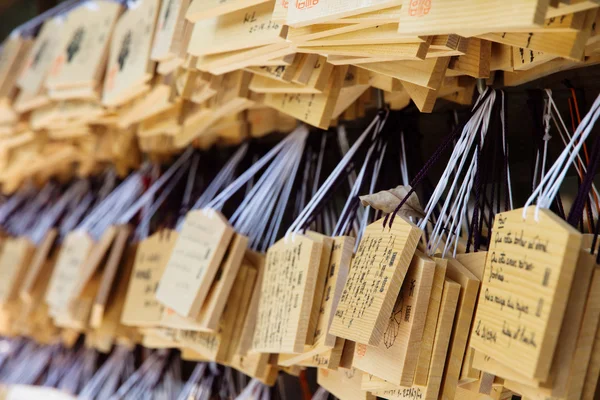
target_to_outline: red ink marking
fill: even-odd
[[[315,6],[319,3],[319,0],[296,0],[296,8],[300,10],[307,9],[311,8]]]
[[[409,16],[420,17],[426,15],[430,12],[431,8],[431,0],[411,0],[409,6],[409,11],[408,9]]]

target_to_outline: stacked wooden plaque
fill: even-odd
[[[358,118],[378,103],[372,89],[383,90],[386,105],[399,110],[413,102],[421,112],[432,112],[438,98],[464,105],[471,104],[477,78],[498,85],[515,86],[558,71],[596,64],[598,45],[597,24],[600,2],[593,0],[550,1],[546,0],[475,1],[385,0],[209,0],[134,0],[125,7],[109,0],[87,1],[42,23],[37,36],[31,38],[32,29],[14,31],[4,44],[0,59],[0,146],[2,150],[0,181],[5,191],[14,191],[26,178],[65,174],[65,165],[80,164],[80,174],[86,175],[110,161],[123,171],[136,166],[139,159],[122,156],[140,151],[155,156],[177,152],[190,143],[205,149],[216,143],[232,144],[273,131],[290,131],[296,119],[324,130],[340,121]]]

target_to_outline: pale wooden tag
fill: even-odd
[[[212,210],[196,210],[189,212],[186,216],[178,238],[157,289],[156,296],[159,302],[171,308],[181,316],[194,318],[198,315],[230,242],[234,231],[225,217],[219,212]]]
[[[287,32],[287,26],[271,21],[273,2],[270,1],[210,19],[203,20],[195,23],[187,53],[197,56],[201,56],[227,52],[284,42]]]
[[[297,366],[307,367],[324,368],[332,370],[336,370],[340,365],[341,360],[343,353],[344,347],[346,340],[342,338],[336,338],[333,348],[321,353],[315,354],[311,357],[298,362]],[[281,360],[281,354],[280,357]]]
[[[266,2],[270,2],[273,0],[192,0],[192,1],[186,13],[186,19],[193,22],[199,21],[200,19],[209,18],[229,13]]]
[[[529,207],[525,220],[521,209],[496,215],[493,229],[494,237],[489,247],[483,284],[481,289],[471,337],[471,346],[505,365],[513,365],[515,370],[528,377],[543,380],[547,379],[562,322],[581,242],[581,234],[548,210],[539,210],[539,221],[534,220],[535,207]],[[516,365],[513,361],[516,353],[521,361]]]
[[[120,267],[122,260],[127,249],[127,244],[131,231],[130,226],[121,226],[114,240],[114,243],[110,251],[105,267],[103,271],[99,289],[95,299],[90,320],[90,326],[95,329],[99,328],[102,322],[111,291],[113,288],[115,277]]]
[[[256,276],[256,271],[251,267],[243,266],[240,270],[236,278],[218,327],[216,333],[191,331],[185,330],[180,331],[179,340],[183,345],[196,351],[214,361],[224,363],[228,362],[229,349],[232,340],[236,334],[235,329],[236,325],[237,315],[240,311],[247,310],[250,297]],[[249,286],[249,290],[244,290],[245,286]]]
[[[593,354],[588,347],[589,343],[590,333],[595,328],[593,315],[588,315],[587,321],[583,324],[584,311],[594,310],[585,306],[588,299],[588,294],[592,294],[590,288],[595,267],[595,256],[589,254],[589,251],[581,250],[577,265],[559,338],[560,347],[558,345],[553,360],[549,378],[545,383],[528,378],[511,368],[479,352],[474,352],[473,366],[481,370],[487,371],[503,378],[517,382],[531,388],[531,392],[535,392],[540,396],[545,397],[562,398],[567,395],[568,391],[580,385],[584,374],[582,370],[587,366],[584,355],[588,353]],[[588,340],[587,344],[578,349],[579,337],[584,341]],[[578,385],[574,385],[577,381]]]
[[[355,368],[348,369],[340,368],[336,371],[329,370],[322,368],[318,368],[317,383],[322,387],[335,396],[344,400],[375,400],[376,396],[368,392],[361,390],[361,382],[363,373],[359,370]]]
[[[485,262],[488,252],[482,251],[463,254],[457,254],[456,259],[474,275],[478,279],[482,282],[485,268]],[[479,380],[481,375],[481,371],[473,367],[474,350],[470,345],[470,337],[467,342],[467,346],[459,379],[462,382]]]
[[[447,265],[446,276],[460,285],[461,287],[454,323],[452,329],[452,335],[449,346],[442,385],[442,396],[448,396],[448,398],[454,398],[454,396],[464,359],[467,341],[469,336],[481,281],[463,265],[455,259],[449,259]]]
[[[261,295],[262,285],[264,274],[265,257],[263,254],[248,250],[246,250],[245,259],[250,262],[257,271],[256,283],[254,286],[245,320],[244,321],[240,335],[240,338],[234,353],[242,356],[247,354],[251,347],[257,320],[258,311],[258,307]]]
[[[96,321],[98,310],[98,295],[92,313],[91,324],[93,328],[97,343],[97,347],[101,347],[103,351],[109,352],[116,340],[119,339],[121,344],[128,343],[133,344],[131,339],[134,334],[131,328],[124,328],[121,324],[121,317],[128,288],[136,255],[137,245],[130,245],[120,253],[124,255],[118,264],[114,276],[118,278],[114,280],[114,287],[109,298],[102,304],[102,315],[100,319]],[[102,284],[107,281],[105,271]],[[118,236],[115,244],[121,243]],[[102,286],[98,294],[102,293]]]
[[[536,27],[543,24],[549,2],[541,2],[537,0],[512,0],[508,3],[503,0],[494,0],[481,3],[464,3],[459,0],[438,2],[403,0],[398,33],[405,35],[421,35],[446,34],[460,32],[500,32],[518,28]],[[461,11],[459,18],[452,13],[457,11]],[[494,18],[489,18],[492,14]]]
[[[115,27],[112,36],[102,99],[103,104],[109,106],[121,105],[131,94],[134,89],[148,81],[153,75],[154,62],[150,60],[150,55],[159,6],[159,0],[140,0],[137,7],[128,9],[121,17]]]
[[[191,0],[166,0],[162,2],[158,17],[158,21],[151,53],[151,59],[157,61],[163,61],[172,59],[176,57],[177,43],[184,34],[185,26],[185,22],[184,17]]]
[[[36,95],[42,90],[45,79],[60,47],[63,21],[58,18],[54,18],[46,21],[38,35],[29,54],[24,68],[17,82],[21,90],[31,95]]]
[[[196,319],[200,326],[208,330],[213,330],[217,328],[221,316],[239,270],[243,262],[244,255],[248,245],[248,237],[235,233],[223,262],[219,268],[198,316]]]
[[[62,309],[68,304],[69,296],[79,277],[80,272],[83,265],[93,247],[94,242],[90,236],[84,231],[75,231],[67,235],[64,239],[56,265],[54,269],[48,290],[46,294],[46,302],[54,309]]]
[[[314,94],[267,93],[264,100],[264,104],[309,124],[325,129],[329,127],[339,92],[340,92],[347,69],[347,66],[335,67],[327,84],[322,93]]]
[[[22,284],[35,251],[35,246],[25,237],[18,237],[16,238],[7,238],[4,242],[0,256],[0,275],[2,278],[0,281],[0,304],[4,304],[10,301],[16,300],[19,290],[20,285]]]
[[[19,292],[19,297],[23,302],[31,304],[33,296],[33,292],[36,284],[40,280],[40,275],[46,264],[55,242],[58,232],[54,227],[48,231],[41,244],[36,248],[35,253],[32,259]]]
[[[267,252],[256,326],[253,338],[252,350],[261,352],[278,353],[300,353],[304,350],[317,279],[322,248],[322,244],[303,235],[297,234],[293,236],[289,235],[272,245]]]
[[[388,399],[395,399],[412,400],[416,398],[424,400],[434,400],[438,399],[449,342],[457,304],[460,293],[460,285],[446,278],[440,305],[440,311],[438,316],[435,336],[428,376],[427,385],[423,386],[414,385],[409,387],[400,387],[374,391],[373,393],[380,397]],[[363,388],[365,383],[365,379],[363,379]]]
[[[343,338],[374,346],[379,345],[383,337],[398,294],[421,235],[421,230],[413,224],[397,216],[391,228],[383,226],[383,219],[374,222],[366,228],[364,234],[352,263],[349,275],[347,280],[331,326],[330,333]]]
[[[413,384],[415,370],[430,297],[435,269],[435,262],[417,250],[409,267],[381,342],[378,346],[369,346],[359,343],[356,348],[353,365],[360,370],[378,377],[396,385],[409,386]]]
[[[133,326],[148,327],[156,325],[160,322],[164,308],[156,299],[155,294],[157,286],[173,250],[177,239],[177,231],[165,229],[157,232],[140,242],[137,247],[136,259],[134,264],[132,273],[121,319],[122,324]]]
[[[312,0],[292,0],[289,4],[287,14],[287,23],[291,26],[297,27],[315,24],[343,18],[400,5],[403,1],[399,0],[331,0],[326,1]]]
[[[62,30],[63,39],[59,50],[50,70],[48,78],[45,83],[48,88],[59,89],[76,86],[93,86],[99,82],[105,69],[107,56],[112,30],[123,8],[116,2],[93,1],[93,10],[91,7],[81,6],[70,12],[64,28]]]
[[[278,361],[280,365],[289,366],[306,360],[313,359],[311,366],[318,366],[323,367],[330,364],[331,361],[336,361],[330,359],[331,354],[327,357],[323,356],[324,353],[331,353],[332,347],[337,348],[340,343],[339,339],[329,333],[329,329],[347,277],[354,247],[355,239],[347,236],[333,237],[333,244],[327,265],[325,277],[319,279],[324,283],[324,289],[321,301],[315,304],[319,305],[318,311],[319,311],[312,345],[305,346],[303,353],[298,355],[281,354]],[[343,348],[343,341],[340,346]],[[341,357],[341,348],[339,351]]]
[[[432,286],[431,294],[427,310],[425,324],[415,370],[414,383],[416,385],[424,386],[427,385],[430,366],[437,323],[444,286],[447,264],[447,260],[439,258],[434,258],[435,264],[435,269]]]

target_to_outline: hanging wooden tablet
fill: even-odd
[[[321,94],[279,94],[267,93],[264,99],[264,104],[307,123],[324,129],[328,128],[335,108],[335,104],[348,66],[341,66],[335,68],[327,85]]]
[[[446,276],[459,284],[461,289],[456,311],[448,353],[441,389],[442,396],[453,399],[463,363],[467,341],[468,341],[476,303],[481,281],[472,273],[458,261],[454,259],[449,259],[447,265]]]
[[[322,368],[318,368],[317,382],[319,385],[338,398],[342,400],[375,400],[376,396],[368,392],[361,390],[360,386],[363,373],[359,370],[355,368],[348,369],[340,368],[336,371],[329,370]]]
[[[472,32],[488,32],[509,31],[513,28],[535,27],[543,24],[548,6],[548,0],[512,0],[508,3],[504,1],[488,1],[484,3],[472,3],[451,2],[435,3],[424,1],[403,0],[398,33],[405,35],[424,35]],[[456,17],[456,10],[460,10],[460,17]]]
[[[0,304],[4,304],[17,299],[20,285],[22,284],[35,251],[35,246],[31,243],[29,239],[24,237],[9,238],[4,241],[0,255],[0,273],[3,278],[0,281]]]
[[[485,262],[488,252],[481,251],[463,254],[457,254],[456,259],[474,275],[478,279],[482,281],[484,276]],[[478,380],[480,379],[481,371],[473,367],[474,350],[470,345],[470,337],[467,342],[465,356],[464,354],[463,363],[459,380],[462,382]]]
[[[440,305],[440,311],[438,316],[435,336],[427,382],[427,386],[419,386],[415,385],[408,387],[401,387],[396,389],[380,390],[373,392],[376,396],[391,399],[410,399],[419,398],[425,400],[433,400],[438,399],[447,352],[450,340],[451,331],[460,292],[460,285],[446,278]]]
[[[62,27],[64,23],[62,17],[56,17],[46,21],[42,27],[28,55],[27,60],[17,82],[20,91],[15,101],[14,108],[20,112],[24,112],[48,103],[48,99],[44,92],[44,82],[50,69],[51,65],[59,51],[62,40]]]
[[[189,212],[186,216],[180,233],[164,273],[160,280],[156,293],[157,300],[183,316],[196,318],[205,299],[233,235],[233,229],[229,224],[227,220],[220,212],[212,210],[198,210]]]
[[[275,353],[301,353],[304,349],[308,330],[319,267],[322,249],[322,244],[304,235],[297,234],[293,236],[289,235],[272,245],[267,252],[256,325],[253,337],[252,351]]]
[[[151,59],[155,61],[164,61],[174,59],[178,56],[177,51],[178,43],[184,35],[185,25],[185,15],[191,0],[167,0],[162,2],[158,17],[158,21],[152,48]]]
[[[67,305],[71,291],[75,284],[82,266],[93,247],[94,243],[90,236],[85,231],[76,231],[67,235],[64,239],[56,265],[54,269],[48,290],[46,294],[46,301],[53,310],[63,309]]]
[[[435,264],[435,269],[433,278],[431,294],[429,299],[429,303],[427,308],[424,327],[415,370],[414,381],[415,385],[423,386],[427,385],[435,336],[436,328],[444,286],[447,264],[447,260],[439,258],[434,258]]]
[[[397,218],[392,227],[383,227],[383,220],[376,221],[367,227],[352,263],[348,278],[330,329],[331,334],[365,344],[376,346],[381,342],[401,286],[420,237],[421,231],[413,224],[401,218]]]
[[[287,26],[271,21],[274,1],[270,1],[210,19],[203,20],[195,23],[192,35],[188,49],[188,53],[194,56],[200,56],[240,50],[261,46],[284,42],[287,34]]]
[[[122,7],[118,3],[99,1],[93,1],[88,4],[82,5],[71,11],[63,29],[63,40],[50,70],[48,78],[45,83],[47,88],[53,90],[62,90],[74,87],[86,87],[94,89],[100,83],[106,67],[106,62],[112,30],[118,18],[122,11]]]
[[[359,343],[356,348],[353,366],[365,372],[374,375],[395,385],[410,386],[413,382],[417,359],[425,322],[425,318],[431,292],[435,268],[435,262],[417,250],[409,267],[395,304],[382,340],[378,346],[369,346]]]
[[[295,355],[281,354],[278,361],[279,365],[288,366],[310,359],[336,348],[340,357],[343,344],[334,336],[328,332],[348,274],[355,240],[351,237],[341,236],[333,238],[332,246],[324,277],[319,277],[317,283],[324,282],[324,288],[320,303],[315,301],[318,306],[318,317],[312,345],[306,345],[302,354]],[[330,364],[330,357],[321,357],[313,360],[323,368]],[[313,232],[309,232],[309,237],[312,237]]]
[[[340,365],[341,360],[346,340],[341,338],[336,338],[336,341],[333,347],[327,351],[316,354],[309,358],[301,361],[296,364],[300,367],[305,367],[324,368],[332,370],[337,370]]]
[[[121,325],[121,320],[123,308],[136,255],[136,245],[129,245],[124,251],[114,276],[116,277],[110,296],[103,304],[102,318],[98,320],[94,320],[98,315],[98,296],[92,312],[91,324],[94,329],[94,333],[98,344],[104,352],[109,352],[113,345],[118,339],[121,344],[127,343],[134,345],[132,339],[135,334],[131,328],[126,328]],[[103,293],[101,285],[99,294]],[[118,236],[116,244],[120,242]],[[103,284],[107,281],[103,278]]]
[[[18,120],[17,115],[12,107],[12,103],[17,93],[17,80],[21,72],[25,65],[25,61],[33,44],[33,40],[20,37],[16,35],[11,35],[2,44],[3,50],[0,56],[0,123],[5,124],[11,124],[7,128],[14,130],[13,124],[16,124]]]
[[[124,227],[125,226],[120,226],[110,225],[103,233],[99,240],[94,245],[87,259],[86,259],[79,272],[75,284],[68,295],[71,302],[76,300],[86,289],[88,282],[92,279],[103,263],[105,261],[114,240]],[[98,277],[98,282],[100,282],[100,277]]]
[[[528,377],[543,380],[547,380],[579,252],[581,235],[549,211],[540,209],[538,221],[534,220],[534,207],[530,207],[524,220],[522,209],[496,215],[494,226],[495,236],[489,248],[484,279],[480,294],[471,337],[471,346],[502,363],[510,365],[514,352],[518,352],[521,361],[514,369]]]
[[[256,276],[256,272],[253,268],[244,266],[238,274],[235,281],[217,330],[215,333],[190,331],[184,330],[180,331],[179,338],[182,344],[195,350],[206,356],[211,360],[222,363],[226,363],[229,351],[229,347],[232,340],[236,333],[234,330],[237,318],[237,313],[247,308],[251,290],[244,290],[245,286],[253,287]]]
[[[117,23],[114,29],[111,41],[106,75],[103,90],[102,103],[107,106],[117,106],[136,96],[136,88],[141,87],[150,80],[153,74],[154,62],[150,60],[150,55],[159,6],[159,0],[139,0],[134,7],[126,10]]]
[[[94,302],[90,320],[90,326],[95,329],[99,328],[102,323],[105,311],[114,282],[115,277],[122,263],[122,259],[125,255],[125,252],[129,250],[127,245],[131,232],[130,226],[121,226],[115,237],[114,242],[109,254],[103,271],[99,289],[96,295]],[[136,254],[134,250],[132,254]]]
[[[542,395],[559,398],[565,395],[572,370],[580,360],[575,361],[574,356],[580,330],[582,326],[582,321],[595,263],[595,257],[590,255],[588,251],[581,250],[578,260],[560,333],[558,341],[561,345],[557,347],[552,363],[549,378],[546,382],[542,382],[528,378],[511,368],[479,352],[475,352],[473,366],[478,369],[488,371],[503,378],[515,381],[534,388]]]
[[[342,1],[321,1],[310,0],[306,1],[295,1],[288,7],[287,22],[290,26],[297,27],[320,23],[378,10],[400,5],[402,1],[396,0],[364,0]]]
[[[19,292],[19,297],[24,303],[31,304],[33,300],[33,294],[35,286],[39,281],[42,275],[50,275],[48,274],[42,274],[42,271],[47,265],[48,258],[52,251],[58,234],[57,229],[51,228],[46,234],[41,244],[36,249],[28,268]]]
[[[210,18],[225,14],[230,13],[259,4],[266,2],[271,2],[271,0],[192,0],[192,1],[186,13],[186,18],[193,23],[205,18]]]
[[[244,262],[243,258],[248,246],[248,237],[235,233],[223,261],[218,270],[212,283],[208,294],[196,319],[201,327],[207,330],[216,330],[220,320],[228,298],[239,270]]]
[[[600,327],[596,332],[591,350],[591,356],[589,364],[586,373],[584,381],[584,385],[582,391],[582,399],[593,399],[595,394],[597,390],[597,386],[600,375]]]

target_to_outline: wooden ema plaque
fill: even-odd
[[[359,370],[355,368],[346,369],[344,368],[339,368],[338,370],[334,371],[322,368],[318,368],[317,383],[322,387],[335,396],[341,399],[348,400],[375,400],[376,396],[368,392],[361,390],[361,382],[363,373]]]
[[[287,236],[274,244],[267,252],[265,267],[258,310],[258,315],[252,345],[252,351],[272,353],[300,353],[304,351],[320,262],[322,244],[303,235],[298,234]]]
[[[273,0],[192,0],[192,1],[186,13],[186,18],[193,23],[205,18],[210,18],[229,13],[256,5],[265,2],[270,2]]]
[[[403,1],[399,0],[320,0],[295,0],[289,3],[287,15],[287,23],[291,26],[298,27],[320,23],[366,13],[400,5]]]
[[[348,66],[340,66],[334,68],[327,85],[322,92],[317,94],[283,93],[266,93],[264,100],[264,104],[277,110],[283,113],[294,117],[311,125],[327,129],[331,121],[339,93],[342,87]]]
[[[475,350],[473,365],[477,369],[489,372],[506,379],[513,380],[528,386],[538,388],[539,393],[549,396],[561,397],[565,392],[571,369],[574,363],[572,361],[575,350],[585,308],[586,302],[595,265],[595,257],[589,254],[589,251],[581,250],[578,260],[561,329],[558,341],[561,345],[557,347],[552,363],[549,378],[545,383],[525,377],[511,368]]]
[[[181,316],[196,318],[205,299],[230,242],[233,236],[233,229],[222,214],[213,210],[198,210],[189,212],[186,216],[180,233],[172,253],[159,284],[156,294],[158,301],[172,309]]]
[[[94,1],[89,6],[83,5],[70,12],[63,31],[63,38],[61,47],[50,69],[49,76],[45,83],[49,89],[65,89],[71,87],[92,86],[101,81],[106,65],[107,54],[112,30],[122,10],[121,6],[116,2]]]
[[[426,317],[427,308],[429,303],[436,263],[417,250],[410,265],[396,301],[381,343],[377,346],[369,346],[359,343],[356,347],[353,365],[359,369],[396,385],[409,386],[413,384],[416,365]]]
[[[572,227],[548,210],[539,210],[539,221],[534,220],[535,207],[529,207],[525,221],[521,209],[496,215],[493,228],[494,236],[489,247],[483,284],[481,289],[471,337],[471,346],[505,365],[513,365],[515,370],[528,377],[544,381],[548,377],[573,277],[581,243],[581,235]],[[513,361],[516,356],[520,361],[517,365]]]
[[[413,385],[408,387],[399,387],[380,390],[374,390],[373,393],[379,397],[390,399],[412,400],[416,399],[429,400],[436,400],[440,391],[441,384],[444,367],[457,305],[460,292],[460,285],[446,278],[441,300],[430,364],[426,386]],[[363,380],[363,389],[365,386],[365,380]]]
[[[353,237],[342,236],[333,238],[333,244],[328,262],[325,271],[323,296],[319,304],[318,312],[318,317],[312,345],[305,345],[304,353],[295,355],[285,354],[281,354],[278,361],[279,365],[288,366],[299,363],[306,360],[312,360],[321,366],[325,363],[329,365],[329,357],[318,356],[339,347],[339,340],[333,335],[328,332],[347,277],[352,256],[355,240]],[[343,341],[340,346],[343,347]]]
[[[273,2],[270,1],[217,17],[200,21],[194,24],[192,36],[188,49],[188,53],[194,56],[201,56],[222,53],[285,42],[287,26],[271,21]]]
[[[58,235],[58,231],[54,228],[48,231],[41,244],[36,249],[24,279],[24,281],[19,291],[19,298],[25,303],[31,304],[33,297],[34,288],[40,278],[42,271],[46,265],[50,254],[51,253]]]
[[[173,250],[178,235],[176,231],[165,229],[155,233],[138,244],[136,256],[121,319],[122,324],[133,326],[148,327],[157,325],[161,319],[164,308],[156,299],[155,294],[158,284]]]
[[[0,256],[0,276],[3,276],[0,280],[0,304],[5,304],[10,301],[17,299],[19,287],[23,282],[28,267],[33,257],[35,249],[34,245],[25,237],[19,237],[15,238],[7,238],[4,242]]]
[[[446,273],[447,264],[447,260],[439,258],[434,258],[435,264],[435,268],[431,293],[427,309],[425,323],[415,370],[414,380],[414,384],[422,386],[427,385],[433,347],[437,323],[443,291]]]
[[[393,310],[395,301],[402,285],[421,235],[421,230],[411,223],[398,216],[391,227],[383,227],[383,220],[376,221],[366,228],[364,234],[352,263],[349,275],[347,280],[330,329],[331,334],[360,343],[376,346],[380,343],[383,337]]]
[[[76,284],[79,277],[80,271],[94,245],[92,238],[85,231],[76,231],[68,234],[64,239],[56,265],[54,269],[48,290],[46,296],[46,301],[52,309],[58,310],[66,307],[68,303],[70,294]]]
[[[222,363],[226,363],[232,358],[235,339],[239,337],[245,315],[249,304],[257,273],[255,269],[249,266],[244,265],[240,270],[236,278],[218,327],[216,332],[201,332],[186,330],[181,330],[178,337],[179,341],[185,346],[190,348],[205,356],[210,360]]]
[[[466,346],[468,340],[480,286],[480,280],[463,265],[455,259],[449,259],[447,265],[446,276],[460,285],[461,287],[454,323],[452,327],[452,332],[444,374],[442,386],[442,395],[445,398],[454,398],[465,354]]]
[[[135,96],[136,89],[152,78],[154,62],[150,60],[150,55],[159,6],[159,0],[140,0],[135,8],[128,9],[117,22],[112,37],[103,92],[102,103],[107,106],[116,106],[124,103]]]
[[[499,32],[510,31],[516,29],[533,28],[543,25],[549,1],[529,0],[488,0],[484,2],[464,2],[457,0],[438,2],[425,1],[403,0],[398,32],[402,35],[440,34],[461,33],[467,36],[473,36],[469,33]]]
[[[179,42],[184,35],[185,27],[184,15],[191,0],[167,0],[162,2],[159,13],[157,27],[155,33],[151,55],[151,59],[155,61],[167,61],[177,57]]]
[[[243,264],[252,264],[243,260],[248,244],[248,237],[235,233],[222,263],[219,268],[198,316],[196,320],[201,328],[205,330],[215,330],[217,328],[237,275],[240,268]]]
[[[24,68],[19,77],[17,83],[22,92],[18,97],[23,97],[23,91],[30,95],[37,95],[42,89],[44,81],[55,58],[61,42],[61,35],[56,32],[61,32],[63,23],[59,18],[54,18],[45,22],[33,45]]]

